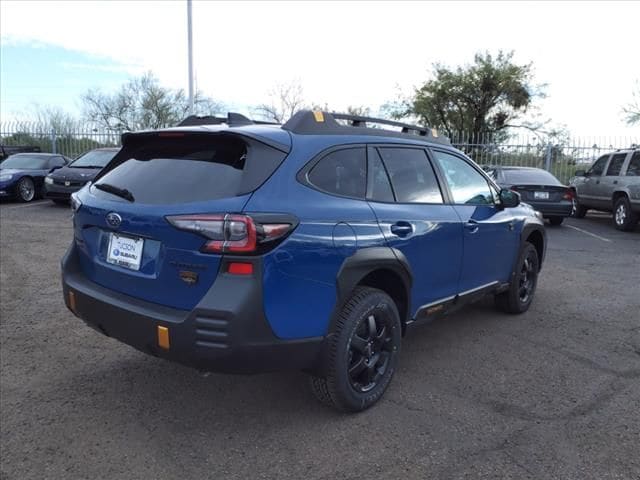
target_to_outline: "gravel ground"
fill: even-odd
[[[59,279],[59,261],[71,239],[70,211],[43,201],[27,206],[4,202],[0,207],[0,447],[2,479],[144,478],[443,479],[473,478],[556,479],[640,479],[640,229],[628,234],[613,229],[607,216],[594,215],[548,230],[550,245],[531,311],[516,317],[497,313],[485,302],[411,331],[404,341],[398,372],[381,403],[358,415],[340,415],[313,401],[303,373],[250,376],[207,375],[146,355],[91,330],[64,308]]]

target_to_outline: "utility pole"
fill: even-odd
[[[189,106],[189,115],[194,115],[194,89],[193,66],[193,50],[192,27],[192,0],[187,0],[187,9],[188,31],[188,84]]]

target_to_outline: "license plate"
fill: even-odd
[[[534,199],[540,199],[547,200],[549,197],[549,193],[547,192],[536,192],[538,191],[534,192]]]
[[[134,238],[113,233],[110,236],[107,258],[107,262],[113,264],[121,266],[136,271],[140,269],[141,260],[143,249],[144,239],[140,238]]]

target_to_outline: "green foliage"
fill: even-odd
[[[475,55],[473,64],[453,70],[441,64],[434,64],[434,76],[415,92],[414,98],[409,101],[405,114],[416,116],[422,123],[444,131],[451,137],[460,132],[469,133],[471,141],[482,138],[486,142],[504,139],[506,130],[526,112],[537,93],[532,84],[531,65],[517,65],[512,62],[513,52],[507,53],[501,51],[494,57],[489,52]]]
[[[631,126],[633,125],[640,124],[640,81],[636,81],[635,89],[632,93],[632,100],[623,108],[623,112],[625,119],[626,123]]]

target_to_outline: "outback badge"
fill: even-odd
[[[182,280],[189,285],[194,285],[198,280],[198,274],[195,272],[190,271],[180,270],[179,275]]]

